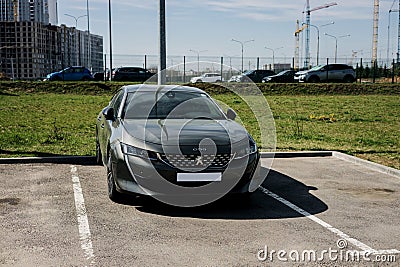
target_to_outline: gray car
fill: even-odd
[[[108,194],[112,200],[118,200],[122,194],[130,194],[149,195],[159,197],[178,197],[196,195],[215,195],[215,200],[227,193],[250,193],[255,191],[264,179],[260,175],[260,157],[256,143],[244,127],[234,121],[236,114],[231,109],[225,114],[212,98],[202,90],[196,88],[181,86],[134,85],[122,87],[114,96],[108,105],[98,114],[96,129],[96,155],[98,163],[103,163],[107,170]]]
[[[349,83],[353,83],[356,79],[356,75],[355,70],[351,66],[344,64],[329,64],[327,65],[321,65],[314,67],[309,70],[301,71],[296,73],[294,79],[299,82],[308,82],[313,83],[318,82],[335,81]]]

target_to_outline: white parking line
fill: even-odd
[[[320,219],[285,199],[274,193],[260,186],[261,191],[265,194],[277,200],[290,208],[300,214],[317,223],[328,230],[337,235],[341,238],[352,244],[363,251],[376,255],[385,254],[400,254],[400,251],[396,249],[384,250],[376,250],[357,240],[353,238]]]
[[[75,203],[79,232],[81,247],[84,252],[86,260],[90,261],[90,265],[94,265],[94,253],[91,239],[91,235],[89,225],[86,208],[85,206],[83,194],[79,178],[77,174],[77,170],[76,166],[71,166],[71,170],[73,186]]]

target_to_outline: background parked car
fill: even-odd
[[[62,70],[58,72],[51,73],[46,76],[45,80],[54,81],[88,81],[93,79],[91,72],[87,68],[79,66],[73,66]]]
[[[309,70],[297,72],[295,75],[295,81],[304,82],[309,82],[334,81],[339,81],[349,83],[353,83],[356,79],[356,74],[354,70],[351,66],[344,64],[330,64],[326,65],[322,65],[314,67]]]
[[[154,74],[147,70],[143,68],[139,67],[120,67],[115,69],[114,69],[112,73],[112,79],[115,81],[125,81],[140,82],[144,82],[151,78]]]
[[[104,72],[97,72],[93,74],[93,79],[96,81],[104,81]]]
[[[201,76],[195,77],[193,77],[190,81],[191,83],[202,82],[222,82],[223,80],[223,79],[219,73],[206,73]]]
[[[263,83],[272,82],[276,82],[289,83],[294,82],[294,78],[295,72],[294,70],[285,70],[275,75],[264,77],[262,81]]]
[[[263,78],[268,76],[275,75],[275,72],[271,70],[250,70],[238,76],[234,76],[228,81],[231,82],[248,82],[261,83]]]

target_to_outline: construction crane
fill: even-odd
[[[373,39],[372,58],[372,63],[373,65],[376,64],[377,60],[378,48],[378,35],[379,17],[379,0],[374,0],[374,14],[373,33]]]
[[[300,34],[303,30],[307,28],[309,26],[306,24],[304,24],[300,29],[299,24],[299,20],[297,20],[296,23],[296,30],[294,34],[295,36],[295,54],[294,69],[297,70],[299,69],[300,55]]]
[[[310,6],[310,0],[306,0],[306,10],[302,13],[306,13],[306,24],[309,25],[310,25],[311,21],[311,12],[337,5],[337,3],[335,2],[330,3],[311,9]],[[304,68],[309,68],[310,60],[310,27],[307,27],[306,30],[306,40],[305,55]]]
[[[18,20],[19,9],[18,6],[18,0],[14,0],[12,1],[13,3],[13,8],[14,22],[17,22]]]

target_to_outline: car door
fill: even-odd
[[[64,81],[71,81],[73,77],[74,71],[74,69],[72,68],[67,68],[69,69],[65,69],[62,74],[62,77]]]

